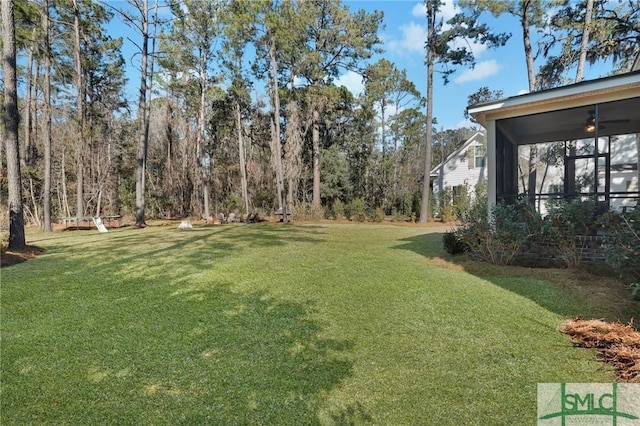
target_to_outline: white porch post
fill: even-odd
[[[488,120],[486,125],[487,135],[487,184],[488,206],[489,212],[496,203],[496,172],[497,168],[496,153],[496,124],[495,120]]]

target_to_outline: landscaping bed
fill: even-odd
[[[596,349],[598,353],[598,359],[613,365],[617,374],[623,381],[640,383],[640,332],[636,330],[632,323],[626,324],[618,322],[608,322],[600,320],[585,320],[577,318],[564,321],[559,327],[559,331],[570,336],[575,344],[579,346]]]

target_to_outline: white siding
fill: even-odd
[[[437,195],[446,188],[453,188],[460,185],[467,185],[469,191],[471,196],[477,183],[486,179],[487,175],[486,166],[486,151],[484,165],[480,167],[475,167],[475,164],[469,164],[470,160],[473,163],[474,146],[481,146],[486,147],[486,140],[483,133],[478,132],[464,143],[442,163],[434,169],[431,176],[435,175],[434,184],[434,194]]]

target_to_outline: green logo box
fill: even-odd
[[[538,383],[537,402],[537,424],[541,426],[599,425],[616,426],[640,426],[640,383]]]

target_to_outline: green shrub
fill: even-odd
[[[450,222],[454,221],[456,217],[455,213],[455,209],[453,205],[450,204],[448,205],[441,206],[440,211],[440,216],[442,221],[445,222]]]
[[[468,187],[465,183],[465,185],[460,185],[453,188],[453,197],[454,215],[456,219],[461,219],[466,213],[470,207],[470,200]]]
[[[171,201],[169,197],[165,192],[161,191],[153,191],[152,189],[149,193],[146,203],[145,213],[148,217],[153,218],[157,218],[166,217],[172,206]]]
[[[298,220],[309,220],[311,216],[311,204],[307,202],[302,202],[298,204],[295,207],[293,214],[293,219]]]
[[[360,222],[364,222],[366,219],[366,209],[364,200],[361,198],[355,198],[350,204],[349,213],[350,211],[350,216],[351,220],[354,220]]]
[[[333,205],[333,211],[334,217],[336,220],[340,220],[344,218],[345,216],[345,206],[343,202],[339,199],[336,199]]]
[[[118,195],[120,203],[122,207],[122,213],[125,215],[135,215],[135,211],[136,201],[135,197],[136,193],[135,184],[135,179],[131,178],[124,178],[120,183],[118,189]]]
[[[316,207],[311,206],[309,214],[310,219],[313,221],[318,221],[322,220],[325,216],[325,210],[322,206]]]
[[[231,213],[237,213],[242,211],[244,203],[242,198],[238,196],[233,194],[229,194],[223,201],[223,208],[226,212]]]
[[[556,200],[548,205],[548,213],[544,221],[544,227],[542,230],[541,235],[545,243],[555,248],[567,267],[574,268],[580,264],[582,257],[582,248],[577,243],[576,237],[591,235],[597,226],[596,209],[596,204],[592,201],[570,200]]]
[[[443,190],[438,193],[438,197],[437,204],[438,207],[437,214],[443,222],[448,222],[453,221],[455,217],[453,201],[453,191],[450,187],[446,186]]]
[[[384,221],[385,217],[384,211],[379,207],[377,207],[374,212],[373,218],[374,222],[380,223]]]
[[[462,253],[466,251],[466,246],[464,242],[460,238],[458,234],[454,231],[449,231],[443,234],[443,245],[445,250],[450,254],[458,254]]]
[[[603,249],[606,262],[618,273],[626,279],[632,281],[636,281],[632,287],[634,289],[634,296],[638,295],[640,291],[640,209],[636,208],[633,212],[622,214],[616,214],[612,212],[605,214],[602,218],[602,222],[607,232],[604,240]]]
[[[461,227],[456,231],[456,236],[467,246],[470,254],[474,258],[495,264],[506,265],[512,264],[517,254],[526,247],[527,240],[529,235],[526,226],[523,226],[518,205],[514,204],[499,203],[493,206],[489,214],[487,210],[486,199],[476,198],[463,218]]]
[[[411,221],[410,216],[404,214],[400,211],[396,209],[392,209],[392,220],[395,222],[400,222]]]

